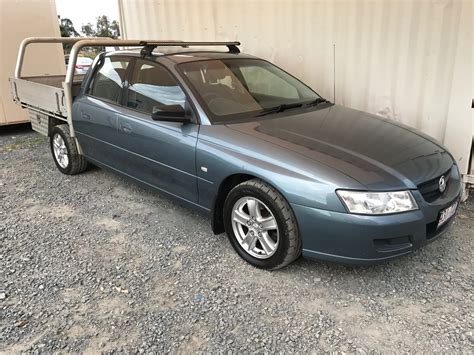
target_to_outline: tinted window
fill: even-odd
[[[186,98],[184,93],[174,77],[163,67],[157,64],[144,60],[138,59],[135,65],[128,90],[128,94],[126,102],[127,106],[145,113],[153,113],[167,105],[180,105],[184,111]]]
[[[287,104],[303,104],[311,102],[319,97],[316,93],[303,83],[277,67],[266,61],[254,59],[221,59],[215,60],[195,61],[178,65],[181,71],[195,90],[196,94],[214,122],[220,122],[248,117],[253,117],[259,114],[264,110]]]
[[[103,63],[92,82],[88,92],[92,96],[113,102],[118,102],[125,77],[128,61],[123,58],[105,57]]]
[[[289,99],[299,99],[298,91],[296,87],[271,71],[264,67],[256,66],[242,66],[240,69],[247,85],[249,91],[254,95],[268,95],[274,97],[279,97]]]

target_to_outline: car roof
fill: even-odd
[[[216,59],[224,59],[237,58],[242,59],[246,58],[251,59],[258,59],[257,57],[242,53],[235,53],[215,51],[186,51],[174,51],[169,53],[165,53],[154,51],[151,57],[156,59],[164,57],[176,63],[180,63],[198,61]],[[142,57],[142,54],[140,53],[140,49],[136,50],[122,50],[110,52],[107,53],[107,56],[119,56]]]

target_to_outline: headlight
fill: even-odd
[[[338,190],[337,193],[350,213],[360,214],[375,215],[397,213],[418,209],[417,204],[410,191],[382,192],[366,192],[360,191]]]

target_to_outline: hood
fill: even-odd
[[[453,160],[449,153],[440,145],[422,133],[387,119],[363,112],[336,105],[332,105],[308,112],[292,114],[288,111],[257,121],[226,125],[230,128],[269,142],[336,169],[358,181],[369,189],[378,189],[416,188],[419,184],[440,176],[451,168]]]

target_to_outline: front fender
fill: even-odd
[[[296,153],[273,144],[232,130],[223,125],[201,126],[196,152],[196,167],[198,180],[199,204],[208,209],[212,209],[221,184],[227,177],[237,174],[243,174],[257,177],[272,185],[291,203],[330,211],[345,212],[344,208],[335,193],[335,189],[340,188],[360,189],[361,185],[353,179],[334,169]]]

